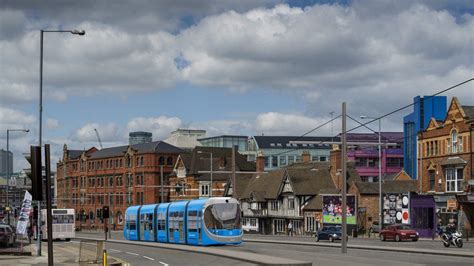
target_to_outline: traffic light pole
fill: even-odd
[[[50,146],[49,144],[45,144],[45,161],[46,183],[46,193],[47,215],[47,231],[48,253],[48,266],[53,266],[53,242],[52,217],[52,212],[51,199],[52,201],[51,192],[51,183],[50,150]]]

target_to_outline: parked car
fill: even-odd
[[[333,242],[336,240],[341,240],[342,238],[342,227],[338,226],[326,226],[317,231],[315,238],[316,236],[316,241],[318,242],[321,240],[330,240],[328,241]],[[347,235],[345,239],[348,239]]]
[[[374,221],[369,229],[369,234],[372,233],[380,233],[381,229],[380,231],[380,226],[378,222],[379,221]]]
[[[385,229],[380,232],[379,236],[381,241],[386,241],[384,240],[392,239],[398,242],[398,241],[407,240],[417,241],[419,238],[419,233],[408,225],[402,224],[394,224],[396,225],[391,225],[386,227]]]
[[[4,224],[0,224],[0,244],[3,246],[13,246],[16,241],[16,235],[12,228],[8,225]]]

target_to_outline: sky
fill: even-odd
[[[208,136],[227,134],[258,135],[301,135],[334,117],[340,115],[342,102],[347,102],[348,114],[355,118],[364,115],[377,117],[410,103],[416,95],[430,95],[474,77],[474,4],[471,0],[429,1],[362,0],[358,1],[277,1],[263,0],[220,1],[169,0],[105,1],[86,0],[80,1],[20,1],[0,0],[0,148],[6,149],[6,129],[29,128],[29,133],[11,132],[9,144],[15,156],[14,170],[18,171],[27,165],[22,155],[38,142],[38,122],[40,30],[86,30],[85,36],[62,33],[44,33],[43,103],[43,143],[51,143],[53,164],[60,159],[64,143],[71,149],[86,149],[99,146],[94,129],[99,131],[104,147],[126,145],[130,131],[151,131],[155,140],[165,140],[177,128],[205,129]],[[447,92],[448,101],[456,95],[463,105],[474,105],[474,81]],[[403,131],[403,117],[412,110],[406,109],[382,120],[382,131]],[[341,121],[337,120],[309,134],[313,136],[328,136],[339,133]],[[349,121],[348,128],[356,126],[355,122]]]

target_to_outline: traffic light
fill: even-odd
[[[43,201],[43,191],[42,184],[43,186],[42,171],[41,148],[38,146],[30,146],[30,154],[25,156],[25,157],[30,164],[31,168],[25,170],[26,175],[31,179],[32,183],[32,191],[31,189],[32,199],[34,200]]]
[[[102,218],[107,219],[109,218],[109,207],[107,206],[103,206],[103,209]]]

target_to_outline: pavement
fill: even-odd
[[[28,252],[33,255],[26,256],[22,255],[4,255],[0,256],[0,265],[48,265],[48,251],[47,242],[43,241],[42,244],[42,256],[37,256],[37,246],[35,241],[31,244],[26,244],[23,248],[24,252]],[[53,241],[53,249],[54,265],[75,265],[88,264],[86,263],[79,263],[79,245],[74,246],[67,244],[69,242],[59,241]],[[114,257],[108,256],[108,265],[128,265],[125,261],[118,259]],[[91,256],[91,250],[86,249],[85,254]]]

